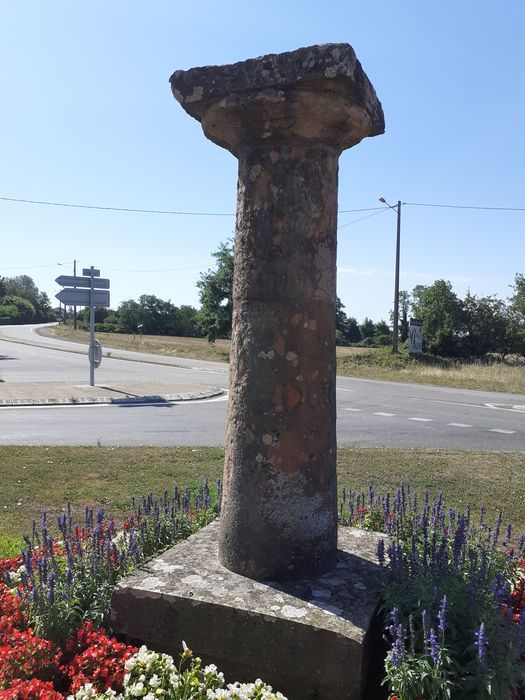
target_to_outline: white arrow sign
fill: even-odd
[[[103,290],[98,290],[65,288],[54,296],[65,305],[91,306],[104,307],[110,307],[110,295],[109,291]]]
[[[62,286],[85,287],[91,287],[91,277],[61,275],[55,279],[56,283]],[[93,278],[93,289],[110,289],[110,280],[106,278]]]

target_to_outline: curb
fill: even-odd
[[[199,392],[191,392],[176,394],[159,394],[140,396],[120,397],[116,398],[108,397],[74,397],[63,399],[42,398],[28,399],[4,399],[0,400],[0,406],[48,406],[89,405],[93,404],[108,405],[130,405],[160,403],[170,403],[182,401],[199,400],[216,397],[226,393],[224,390],[217,387],[210,387],[208,390]]]

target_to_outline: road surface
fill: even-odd
[[[337,424],[338,444],[367,446],[450,448],[479,450],[525,451],[525,396],[338,377],[337,384]],[[226,396],[216,399],[168,404],[138,406],[0,407],[0,444],[51,445],[224,445]],[[59,381],[88,382],[89,372],[86,354],[78,354],[78,344],[35,336],[31,326],[0,328],[0,370],[5,381]],[[96,383],[120,380],[211,384],[227,389],[228,368],[225,364],[175,358],[165,358],[115,350],[115,354],[129,359],[104,358],[101,367],[96,370]],[[7,336],[20,340],[46,344],[46,348],[12,342]]]

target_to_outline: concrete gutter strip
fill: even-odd
[[[183,401],[207,399],[220,396],[225,393],[221,388],[210,386],[189,386],[178,392],[140,392],[136,393],[119,386],[119,388],[107,386],[91,387],[82,388],[59,383],[54,387],[49,387],[45,390],[36,383],[24,383],[24,391],[19,393],[14,385],[7,384],[6,387],[11,395],[0,399],[0,406],[37,406],[106,404],[115,405],[157,403],[167,403]],[[98,391],[96,395],[88,395],[94,391]],[[2,393],[2,384],[0,384],[0,397]],[[114,396],[117,391],[120,395]],[[45,394],[46,398],[42,398]]]

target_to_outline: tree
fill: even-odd
[[[27,275],[20,275],[10,278],[4,278],[0,279],[0,299],[8,296],[25,299],[30,303],[34,311],[32,316],[27,310],[21,315],[25,318],[30,318],[29,321],[17,320],[13,322],[18,323],[30,322],[30,321],[43,322],[56,319],[48,295],[44,292],[40,292],[38,288],[31,277]]]
[[[373,338],[375,331],[375,325],[373,321],[369,318],[365,317],[364,321],[360,324],[359,328],[363,339],[369,338]]]
[[[499,352],[503,353],[507,352],[509,327],[509,319],[505,303],[501,300],[494,296],[478,297],[468,292],[463,302],[463,322],[464,326],[463,353],[467,356],[482,356],[490,352]]]
[[[214,343],[217,338],[229,338],[231,334],[233,305],[233,280],[234,258],[234,245],[231,238],[226,242],[220,244],[218,249],[212,255],[216,261],[216,269],[202,273],[197,284],[201,306],[199,313],[199,322],[210,344]]]
[[[117,327],[117,332],[122,333],[135,333],[139,331],[141,323],[141,305],[136,301],[131,299],[121,302],[117,310],[117,316],[118,320]]]
[[[18,324],[29,323],[35,319],[35,309],[33,305],[28,299],[13,295],[8,295],[0,298],[0,316],[5,324]]]
[[[428,353],[446,356],[456,356],[461,355],[461,339],[463,327],[463,304],[453,292],[451,282],[443,280],[437,280],[431,286],[417,285],[412,292],[412,310],[415,317],[423,321],[423,340],[424,348]]]
[[[373,337],[374,342],[379,345],[383,346],[388,345],[392,342],[392,333],[390,328],[384,320],[380,320],[375,326]]]

